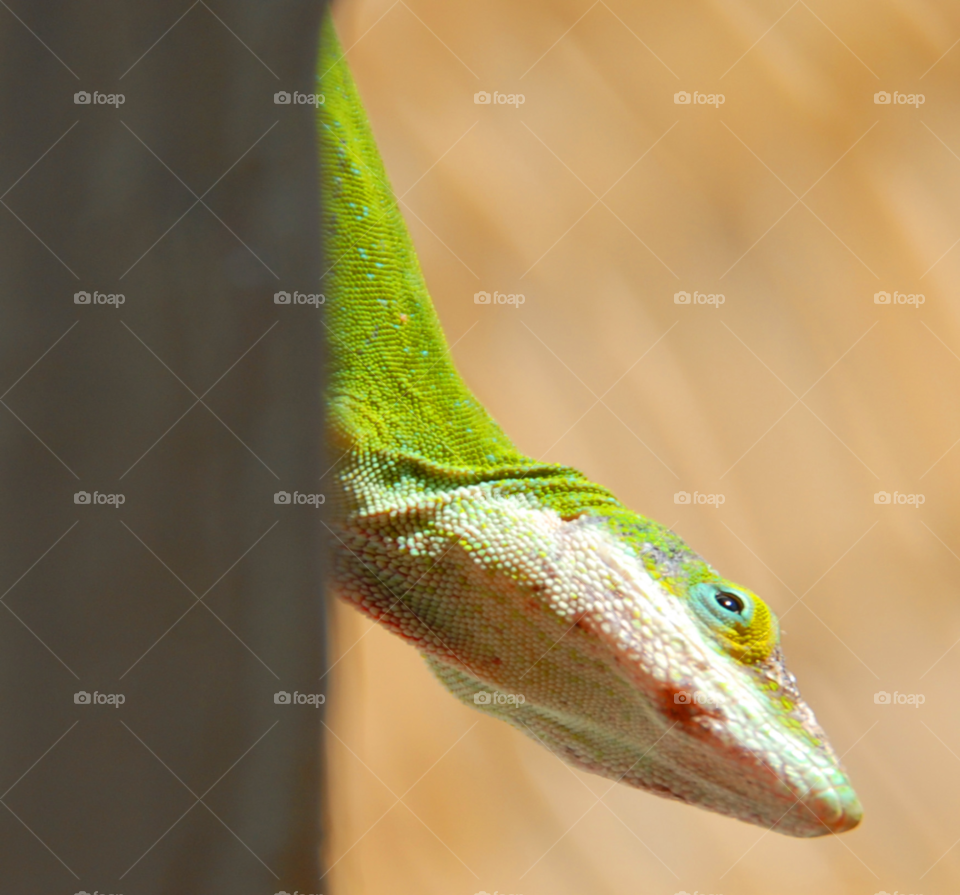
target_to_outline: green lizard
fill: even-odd
[[[721,576],[670,530],[631,511],[575,469],[535,461],[519,452],[460,379],[451,358],[409,237],[329,16],[323,25],[319,71],[325,103],[317,110],[328,269],[324,280],[329,334],[328,429],[335,465],[334,521],[337,593],[419,649],[440,681],[459,699],[511,724],[580,768],[665,796],[799,837],[851,830],[862,818],[858,799],[782,658],[777,618],[758,596]]]

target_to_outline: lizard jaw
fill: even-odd
[[[683,775],[684,784],[671,790],[670,795],[689,802],[688,793],[711,782],[727,792],[731,804],[747,791],[755,808],[749,817],[715,808],[780,832],[796,836],[811,837],[844,832],[857,827],[862,817],[862,807],[818,726],[805,729],[811,748],[797,748],[796,742],[786,743],[782,738],[772,737],[765,743],[746,741],[735,733],[743,718],[738,713],[713,710],[697,711],[698,706],[665,704],[662,711],[675,722],[662,746],[670,766],[687,770],[699,783],[692,783]],[[773,732],[783,721],[772,715],[766,725]],[[643,787],[642,781],[626,781]],[[675,743],[665,742],[672,738],[680,741]],[[676,712],[677,708],[694,710]]]

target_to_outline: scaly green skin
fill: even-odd
[[[330,20],[322,28],[320,71],[325,103],[318,112],[328,270],[325,287],[330,358],[328,404],[330,445],[337,454],[335,508],[338,594],[419,648],[438,677],[458,698],[512,724],[577,766],[635,786],[793,835],[812,836],[849,829],[860,822],[860,805],[781,657],[777,619],[756,595],[722,578],[673,532],[623,507],[614,496],[573,469],[538,462],[520,453],[467,388],[454,367],[406,229]],[[733,595],[735,616],[716,606]]]

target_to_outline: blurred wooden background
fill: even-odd
[[[336,20],[457,362],[467,382],[524,452],[579,467],[639,511],[675,528],[723,573],[761,593],[781,615],[786,655],[800,685],[845,761],[867,811],[861,829],[842,837],[799,842],[572,771],[521,734],[460,706],[434,681],[416,653],[345,606],[337,609],[329,743],[334,838],[329,853],[333,891],[355,895],[662,893],[955,893],[959,880],[960,725],[954,692],[960,665],[960,522],[960,321],[956,283],[960,274],[960,9],[945,0],[829,3],[748,0],[661,4],[606,0],[530,0],[526,3],[340,0]],[[523,307],[475,305],[478,290],[524,294]],[[676,91],[724,94],[722,107],[674,104]],[[677,291],[724,294],[722,307],[674,304]],[[725,495],[722,507],[674,504],[678,491]],[[477,91],[524,94],[523,106],[474,104]],[[925,695],[922,707],[875,704],[879,691]],[[925,95],[922,106],[874,104],[876,91]],[[923,306],[874,304],[878,291],[924,295]],[[925,495],[923,506],[875,504],[880,491]]]

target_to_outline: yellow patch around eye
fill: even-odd
[[[752,618],[749,623],[732,625],[726,629],[722,635],[729,653],[738,661],[744,664],[754,664],[768,658],[779,642],[779,625],[777,619],[767,605],[758,597],[750,593],[753,604]]]

